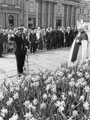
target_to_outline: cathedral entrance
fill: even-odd
[[[9,15],[8,18],[9,27],[14,27],[14,16],[13,15]]]
[[[59,26],[61,26],[61,19],[57,19],[56,22],[56,27]]]

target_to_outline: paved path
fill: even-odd
[[[30,52],[28,56],[29,66],[29,73],[35,71],[39,70],[37,69],[42,69],[46,70],[44,69],[54,70],[59,67],[60,67],[61,63],[63,63],[67,61],[68,59],[70,48],[64,48],[60,49],[47,51],[39,51],[36,53],[30,54]],[[15,56],[14,54],[7,54],[9,55],[4,55],[4,57],[0,58],[0,80],[2,79],[6,79],[4,78],[15,76],[17,73],[16,63]]]

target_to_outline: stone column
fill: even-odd
[[[71,25],[74,25],[74,6],[72,6],[71,11]]]
[[[50,3],[48,3],[48,27],[50,27]]]
[[[17,27],[17,14],[15,14],[14,17],[14,27]]]
[[[70,26],[69,25],[69,18],[70,20],[69,13],[69,5],[67,5],[67,9],[66,20],[66,27]]]
[[[1,25],[3,29],[4,27],[5,29],[5,13],[3,11],[2,16],[3,14],[2,19],[3,23],[2,21],[3,24]]]
[[[44,6],[45,2],[42,1],[42,29],[45,25],[44,21],[45,23],[44,17],[45,19],[44,15],[45,11],[44,13],[45,8],[45,4]]]
[[[75,18],[76,24],[77,26],[77,21],[79,18],[79,9],[80,8],[76,7],[76,17]]]
[[[66,27],[65,26],[64,22],[65,24],[65,7],[63,3],[62,5],[62,27]]]
[[[26,22],[25,27],[28,28],[28,15],[29,11],[28,13],[29,9],[28,11],[29,6],[28,8],[29,2],[30,1],[26,0],[26,19],[25,24]]]
[[[6,28],[6,12],[5,14],[5,30]]]
[[[54,7],[54,26],[53,26],[55,30],[56,26],[56,9],[57,5],[56,7],[57,4],[55,2]]]
[[[36,27],[38,27],[38,0],[36,0]]]

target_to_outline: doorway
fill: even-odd
[[[56,21],[56,27],[59,26],[61,26],[61,21],[62,20],[58,19]]]
[[[8,18],[9,27],[14,27],[14,16],[13,15],[9,15]]]

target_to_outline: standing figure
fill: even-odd
[[[17,70],[20,77],[21,74],[25,74],[23,72],[23,70],[25,59],[26,54],[28,46],[28,42],[26,38],[24,32],[23,34],[23,29],[24,28],[20,27],[19,26],[18,31],[16,34],[12,35],[10,39],[11,41],[15,41],[16,45],[16,48],[15,53],[17,65]]]
[[[29,42],[31,43],[30,47],[30,51],[31,53],[35,53],[36,49],[36,33],[35,33],[33,28],[32,28],[29,38]]]
[[[70,27],[67,27],[67,29],[65,33],[66,43],[66,47],[70,47],[71,43],[71,41],[73,41],[71,38],[71,36]]]
[[[49,27],[46,34],[47,46],[47,50],[50,50],[51,36],[51,32],[52,33],[50,30],[50,29]]]
[[[88,36],[86,32],[85,32],[83,27],[81,26],[80,26],[78,35],[76,37],[74,40],[73,44],[72,45],[69,58],[68,65],[68,66],[72,65],[70,64],[73,63],[77,60],[77,56],[79,52],[79,48],[81,44],[82,48],[81,55],[82,62],[84,62],[87,56],[87,50]]]
[[[2,57],[3,51],[3,47],[4,39],[4,35],[1,28],[0,29],[0,57]]]

